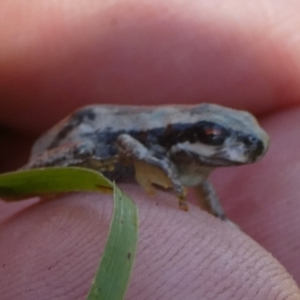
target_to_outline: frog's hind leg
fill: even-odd
[[[38,155],[31,157],[30,161],[26,165],[21,168],[23,169],[27,169],[47,167],[56,166],[66,166],[77,165],[81,163],[87,158],[92,156],[94,152],[94,148],[92,144],[88,144],[83,142],[81,143],[71,143],[65,144],[55,148],[46,150],[42,153]]]

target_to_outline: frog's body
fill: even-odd
[[[148,191],[153,191],[152,183],[167,187],[172,186],[180,199],[180,208],[187,210],[187,205],[184,199],[184,186],[200,186],[211,206],[213,213],[221,218],[225,218],[223,211],[207,178],[210,173],[215,167],[247,164],[259,160],[266,152],[269,140],[268,136],[261,128],[254,117],[249,113],[206,103],[198,105],[166,106],[150,107],[132,106],[91,105],[78,110],[58,124],[41,137],[33,146],[31,158],[26,168],[31,168],[53,166],[67,166],[74,165],[83,166],[101,171],[111,179],[121,181],[130,181],[136,178],[141,185]]]

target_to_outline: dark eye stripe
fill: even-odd
[[[153,137],[158,143],[166,148],[169,148],[178,143],[183,143],[187,141],[193,143],[200,142],[209,145],[222,145],[227,137],[231,134],[223,127],[219,125],[212,122],[203,121],[193,124],[178,124],[170,125],[165,128],[159,128],[148,131],[147,138],[148,142],[152,140]]]
[[[116,138],[122,133],[126,133],[137,139],[146,146],[150,146],[154,144],[158,144],[162,146],[166,149],[170,149],[174,145],[185,142],[194,143],[199,142],[208,145],[218,146],[222,145],[227,138],[232,132],[213,122],[201,121],[194,124],[177,124],[166,126],[168,127],[155,128],[148,131],[136,131],[134,130],[127,132],[123,130],[116,132],[106,132],[96,133],[95,138],[97,142],[102,144],[104,143],[113,145]]]

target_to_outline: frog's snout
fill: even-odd
[[[260,137],[255,136],[253,135],[249,135],[243,138],[243,143],[245,144],[249,151],[249,157],[251,161],[251,162],[255,162],[259,160],[264,156],[268,149],[269,145],[269,137],[267,133],[263,132]]]

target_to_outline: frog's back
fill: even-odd
[[[176,116],[182,115],[182,111],[179,107],[173,106],[162,106],[158,108],[143,106],[97,105],[91,105],[82,108],[76,111],[69,116],[58,123],[38,139],[33,146],[31,156],[34,157],[42,153],[47,150],[52,149],[64,144],[79,141],[83,139],[88,139],[96,133],[105,133],[100,136],[105,137],[106,132],[109,134],[117,132],[129,132],[133,130],[143,131],[147,131],[153,128],[163,127],[167,124],[172,123],[172,119],[176,119]]]
[[[111,116],[111,115],[114,110],[107,107],[103,107],[103,109],[99,109],[99,105],[95,105],[93,106],[87,106],[77,110],[67,117],[62,120],[37,139],[32,148],[31,154],[31,158],[32,158],[43,153],[44,151],[52,149],[71,142],[76,142],[89,135],[90,134],[94,133],[97,129],[105,124],[107,117]]]
[[[257,125],[252,126],[254,119],[247,113],[227,108],[212,104],[203,103],[198,105],[186,105],[146,106],[106,105],[89,105],[78,110],[60,122],[37,140],[33,147],[32,151],[31,158],[42,153],[47,150],[53,149],[63,145],[85,141],[90,143],[94,138],[94,143],[112,143],[112,137],[116,137],[120,133],[131,133],[129,132],[147,133],[154,129],[166,129],[169,125],[184,124],[191,125],[202,120],[213,121],[222,124],[226,127],[230,126],[238,130],[240,126],[244,126],[241,130],[247,130],[244,128],[257,128]]]

